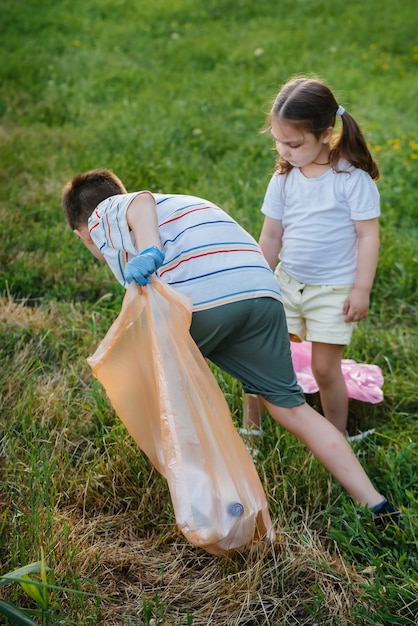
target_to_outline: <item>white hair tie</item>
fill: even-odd
[[[339,105],[337,110],[336,113],[337,116],[342,116],[344,114],[345,110],[341,105]]]

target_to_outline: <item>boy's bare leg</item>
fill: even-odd
[[[260,396],[249,394],[245,394],[244,398],[243,411],[243,429],[250,429],[261,430],[261,423],[265,408],[264,403]]]
[[[318,459],[342,485],[356,502],[373,507],[380,503],[385,498],[374,487],[342,433],[337,430],[329,421],[306,403],[292,408],[279,407],[264,400],[267,409],[273,418],[306,445]]]
[[[341,362],[344,346],[316,342],[312,342],[312,360],[311,365],[312,371],[318,385],[323,413],[328,420],[341,432],[345,434],[347,429],[348,411],[348,397],[347,390],[341,367]]]

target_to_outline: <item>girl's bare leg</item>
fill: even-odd
[[[326,418],[339,430],[344,434],[346,433],[348,416],[348,398],[346,386],[342,372],[341,363],[344,347],[343,345],[328,344],[316,342],[312,342],[312,360],[311,365],[312,371],[318,385],[323,412]]]

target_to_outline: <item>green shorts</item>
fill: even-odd
[[[266,297],[241,301],[193,313],[190,331],[194,340],[205,357],[241,382],[246,393],[262,395],[271,404],[288,408],[303,404],[305,400],[303,392],[297,381],[292,362],[288,332],[282,302]]]

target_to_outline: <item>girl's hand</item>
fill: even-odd
[[[368,291],[353,287],[345,302],[343,310],[346,322],[357,322],[365,318],[368,314],[370,299],[370,295]]]

